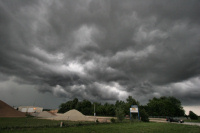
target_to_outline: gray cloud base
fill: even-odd
[[[2,0],[0,3],[0,42],[1,46],[0,51],[0,82],[4,82],[15,76],[14,81],[20,84],[28,84],[36,86],[36,89],[42,92],[49,92],[59,97],[72,98],[77,97],[81,99],[86,99],[94,101],[106,101],[111,102],[117,99],[125,99],[129,94],[143,103],[155,96],[176,96],[182,100],[185,104],[196,104],[200,99],[198,96],[200,95],[198,84],[200,71],[200,21],[199,17],[200,7],[200,2],[195,0],[189,1],[176,0],[172,2],[166,1],[122,1],[92,1],[88,0],[84,1],[74,1],[70,0],[66,1],[25,1],[21,0],[16,2]]]

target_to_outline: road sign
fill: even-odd
[[[131,119],[131,113],[138,113],[138,118],[140,121],[139,110],[137,105],[131,105],[130,112],[130,121]]]
[[[138,113],[138,107],[131,107],[130,110],[131,113]]]

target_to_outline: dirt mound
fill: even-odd
[[[26,113],[19,112],[21,111],[16,110],[4,102],[0,100],[0,117],[26,117],[25,114]]]
[[[88,118],[80,112],[74,109],[72,110],[71,110],[63,114],[57,114],[57,116],[52,119],[59,120],[63,120],[78,121],[88,121]]]
[[[44,112],[37,113],[36,117],[46,118],[50,118],[56,116],[51,113],[47,111],[42,111]]]

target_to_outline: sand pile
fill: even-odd
[[[88,121],[88,118],[80,112],[74,109],[72,110],[71,110],[63,114],[56,114],[57,116],[52,119],[56,120],[63,120],[78,121]]]
[[[31,114],[34,116],[44,118],[48,118],[55,117],[55,115],[47,111],[42,111],[44,112],[35,113]]]
[[[13,108],[4,102],[0,100],[0,117],[26,117],[25,114],[26,113],[23,113]]]

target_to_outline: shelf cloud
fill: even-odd
[[[21,89],[17,87],[9,88],[9,83],[13,83],[30,86],[39,92],[44,93],[48,92],[57,97],[71,99],[76,97],[80,99],[87,99],[92,101],[111,102],[118,100],[124,100],[130,95],[141,103],[145,103],[150,99],[154,97],[165,96],[176,96],[184,105],[195,105],[199,104],[200,98],[200,32],[200,1],[196,0],[186,1],[179,0],[173,1],[161,1],[147,0],[149,1],[131,0],[103,0],[99,1],[83,0],[68,0],[64,1],[60,0],[29,0],[9,1],[1,0],[0,5],[0,87],[2,96],[7,87],[12,91],[20,91]],[[23,99],[24,92],[22,90],[21,95]]]

